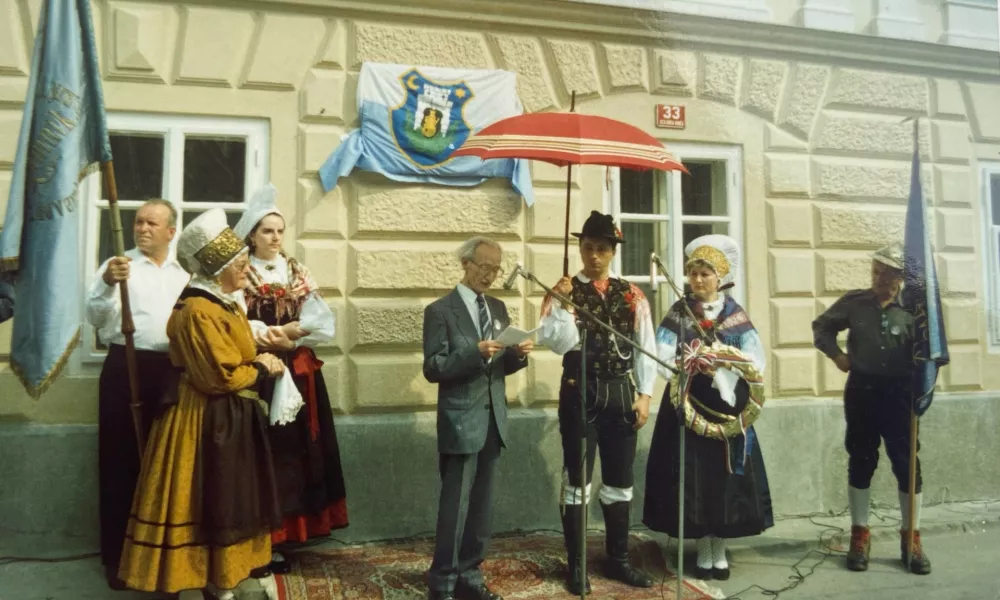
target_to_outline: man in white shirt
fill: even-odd
[[[166,325],[177,299],[189,280],[189,275],[171,254],[170,245],[176,231],[177,212],[168,201],[157,199],[146,202],[137,212],[134,224],[135,248],[127,251],[125,257],[113,257],[103,263],[95,275],[88,293],[86,308],[88,322],[95,327],[101,340],[109,349],[99,381],[99,462],[101,554],[109,585],[114,589],[125,589],[117,576],[133,495],[140,469],[139,453],[130,406],[131,399],[122,328],[122,312],[119,282],[127,280],[131,311],[135,326],[134,339],[139,376],[139,397],[143,407],[143,426],[147,433],[171,369],[167,351]]]
[[[539,343],[564,356],[558,415],[563,448],[564,468],[569,481],[564,490],[563,528],[568,557],[567,587],[572,594],[590,593],[589,581],[580,568],[581,519],[582,504],[590,501],[590,482],[596,450],[600,449],[603,487],[599,493],[606,528],[607,576],[635,587],[651,587],[653,582],[647,574],[631,566],[628,559],[628,535],[633,487],[633,466],[637,443],[637,430],[645,424],[649,413],[650,398],[657,373],[656,363],[584,316],[574,314],[549,295],[543,302]],[[563,277],[553,289],[656,356],[656,344],[649,303],[638,287],[611,274],[609,269],[618,245],[624,241],[611,216],[594,211],[577,234],[584,269],[573,278]],[[586,424],[581,419],[581,358],[586,358]],[[587,482],[581,482],[581,435],[586,437]],[[581,344],[580,329],[586,333],[585,343]]]

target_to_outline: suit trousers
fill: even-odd
[[[430,589],[440,592],[452,592],[459,580],[466,585],[476,587],[484,582],[480,567],[486,555],[492,532],[492,504],[493,480],[502,445],[495,417],[491,406],[485,446],[476,454],[439,454],[439,466],[442,483],[436,529],[435,549],[428,579]]]

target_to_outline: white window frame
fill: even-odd
[[[986,323],[988,347],[989,353],[1000,353],[1000,226],[993,223],[1000,215],[992,215],[991,180],[993,176],[1000,177],[1000,162],[982,164],[980,168],[980,190],[983,230],[983,275],[987,323]]]
[[[682,205],[679,201],[682,195],[682,173],[677,171],[661,172],[659,181],[653,189],[661,189],[666,185],[668,215],[621,213],[620,192],[620,168],[610,168],[610,185],[606,187],[604,195],[605,211],[611,213],[620,227],[622,222],[639,222],[668,223],[670,244],[667,249],[656,249],[658,254],[678,286],[684,286],[683,269],[684,262],[683,249],[674,240],[683,240],[683,225],[729,222],[728,234],[738,245],[743,256],[742,264],[730,293],[740,305],[745,305],[746,295],[746,279],[744,238],[742,152],[741,147],[731,146],[667,142],[666,147],[679,161],[715,161],[724,163],[726,171],[726,195],[728,216],[681,216]],[[650,275],[629,275],[622,278],[634,283],[650,283]],[[622,273],[620,252],[613,261],[613,270],[617,273]],[[666,284],[666,279],[657,273],[656,280],[657,290],[663,289],[660,284]],[[670,303],[676,301],[673,292],[669,291]]]
[[[170,201],[178,210],[177,234],[171,244],[171,252],[176,251],[176,244],[183,225],[183,211],[223,207],[229,212],[245,209],[251,195],[269,181],[269,122],[263,119],[229,118],[139,113],[112,113],[107,115],[109,133],[160,134],[164,135],[163,174],[161,197]],[[242,203],[183,202],[184,144],[187,135],[244,138],[246,142],[246,158],[244,178],[244,198]],[[83,274],[80,291],[82,324],[81,349],[74,353],[75,371],[79,372],[91,364],[103,362],[106,352],[97,349],[95,329],[86,320],[86,297],[94,275],[100,265],[96,255],[99,242],[100,212],[109,206],[107,200],[99,198],[101,188],[100,173],[95,173],[81,182],[80,193],[85,200],[86,211],[81,220],[81,266]],[[135,209],[145,201],[121,198],[118,205],[123,209]]]

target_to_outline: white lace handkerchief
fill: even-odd
[[[278,378],[274,390],[270,411],[270,422],[271,426],[289,424],[294,420],[298,412],[304,405],[303,399],[296,387],[292,376],[287,368]]]

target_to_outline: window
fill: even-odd
[[[984,258],[983,263],[985,271],[986,305],[988,336],[990,351],[1000,352],[1000,162],[982,166],[982,189],[984,237]]]
[[[683,286],[684,247],[696,237],[713,233],[729,235],[743,247],[742,212],[741,156],[739,148],[677,144],[668,144],[668,148],[684,163],[690,173],[612,169],[607,197],[608,208],[620,225],[626,243],[621,246],[614,263],[614,271],[639,286],[650,299],[656,321],[676,300],[676,296],[663,277],[657,272],[655,291],[651,286],[650,252],[656,252],[678,286]],[[733,293],[734,298],[743,303],[745,291],[745,273],[741,268]]]
[[[178,236],[183,227],[207,209],[218,207],[225,209],[231,226],[238,222],[251,193],[268,182],[268,123],[260,120],[130,114],[126,115],[109,114],[108,121],[125,249],[134,248],[133,225],[137,209],[146,200],[159,197],[172,201],[178,212]],[[88,199],[81,238],[83,242],[84,298],[92,276],[103,261],[115,254],[109,206],[100,173],[89,177],[81,186],[81,194]],[[103,360],[104,349],[93,327],[87,326],[83,334],[83,361]]]

